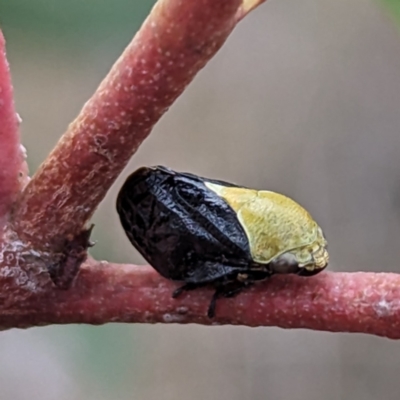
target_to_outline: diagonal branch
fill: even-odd
[[[38,171],[24,192],[14,215],[14,225],[19,237],[45,249],[59,250],[66,236],[78,234],[90,218],[99,203],[130,158],[150,132],[152,128],[199,71],[224,43],[237,22],[237,12],[242,6],[241,0],[195,0],[191,1],[171,0],[160,0],[156,5],[138,33],[108,74],[94,95],[86,104],[77,118],[70,126],[56,147]]]
[[[277,276],[244,291],[235,298],[218,300],[215,320],[209,320],[205,314],[212,294],[212,289],[200,289],[184,294],[180,299],[171,299],[171,293],[178,286],[166,280],[156,273],[151,267],[110,264],[91,260],[84,265],[73,288],[68,291],[51,290],[33,300],[29,297],[22,305],[0,307],[0,320],[3,328],[58,323],[77,323],[100,324],[111,322],[172,323],[225,324],[256,326],[275,326],[283,328],[304,328],[335,332],[359,332],[400,339],[400,275],[387,273],[323,273],[310,279],[296,276]]]

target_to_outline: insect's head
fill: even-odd
[[[327,249],[327,242],[321,229],[318,226],[317,234],[315,240],[307,245],[290,250],[282,254],[270,263],[272,271],[276,273],[296,273],[303,276],[309,276],[314,275],[326,268],[329,261],[329,255]]]

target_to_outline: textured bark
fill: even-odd
[[[26,183],[27,171],[27,166],[24,160],[24,149],[20,146],[19,127],[19,118],[15,111],[13,97],[13,92],[8,63],[6,58],[5,39],[0,31],[0,227],[3,227],[12,206],[22,186]]]
[[[77,118],[70,126],[56,147],[35,175],[23,194],[14,214],[14,226],[20,237],[44,249],[59,250],[66,235],[75,235],[80,232],[121,171],[155,124],[198,72],[223,44],[235,25],[237,11],[241,4],[241,0],[199,0],[195,1],[161,0],[156,5],[140,30],[101,84],[94,95],[86,104]]]
[[[90,231],[85,225],[115,179],[159,119],[197,73],[220,48],[237,22],[264,0],[160,0],[133,40],[25,189],[21,191],[26,182],[26,169],[19,144],[18,121],[14,109],[10,77],[4,51],[4,39],[0,37],[0,217],[2,232],[0,243],[0,328],[27,327],[54,324],[78,323],[97,324],[112,322],[228,324],[252,326],[278,326],[284,328],[303,328],[339,332],[363,332],[391,338],[400,338],[400,275],[381,273],[323,273],[314,277],[277,276],[244,291],[238,297],[218,300],[215,320],[208,319],[206,313],[212,294],[212,287],[185,293],[178,299],[171,299],[171,293],[179,284],[165,280],[149,266],[120,265],[90,260],[81,265],[86,260]],[[3,224],[11,214],[12,218],[8,225]]]
[[[69,291],[53,290],[50,285],[38,295],[27,297],[6,307],[0,306],[0,324],[1,328],[73,323],[102,324],[109,322],[164,323],[218,325],[229,324],[253,327],[262,326],[276,326],[287,329],[302,328],[335,332],[357,332],[373,334],[394,339],[400,339],[400,275],[387,273],[323,273],[310,279],[293,276],[277,276],[253,286],[234,298],[218,300],[215,319],[207,319],[207,309],[213,292],[211,288],[199,289],[186,293],[176,300],[170,296],[179,285],[163,278],[149,266],[120,265],[90,260],[83,266],[73,287]],[[40,275],[36,275],[38,282],[36,287],[43,287]]]

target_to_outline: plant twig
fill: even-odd
[[[5,39],[0,31],[0,227],[3,227],[12,205],[25,181],[27,174],[27,169],[22,148],[20,145],[19,128],[19,118],[15,111],[13,97],[13,92],[8,63],[6,58]]]
[[[27,327],[54,324],[78,323],[97,324],[116,322],[227,324],[253,326],[276,326],[284,328],[304,328],[337,332],[362,332],[396,339],[400,339],[400,275],[384,273],[322,273],[314,277],[276,276],[244,291],[238,297],[218,300],[215,320],[209,320],[205,314],[212,294],[212,288],[204,288],[183,294],[179,299],[171,299],[171,293],[178,285],[164,279],[148,266],[121,265],[87,260],[79,270],[80,265],[86,257],[90,231],[85,226],[98,204],[129,159],[149,133],[153,126],[198,72],[222,45],[237,22],[264,0],[160,0],[134,39],[36,174],[17,202],[13,204],[22,184],[17,178],[23,164],[19,147],[18,124],[12,100],[12,91],[2,36],[0,41],[0,219],[4,219],[14,205],[13,221],[4,232],[0,244],[0,328]],[[59,275],[60,270],[66,270],[67,274]]]
[[[20,237],[42,248],[59,250],[66,236],[79,234],[110,187],[130,158],[149,133],[154,125],[199,71],[223,44],[236,24],[236,14],[242,2],[238,0],[198,0],[194,1],[160,0],[156,5],[138,33],[108,74],[94,95],[86,104],[77,118],[70,126],[56,147],[35,175],[23,194],[14,214],[14,226]]]
[[[213,320],[208,319],[206,313],[212,293],[212,288],[198,289],[184,294],[178,299],[171,298],[172,291],[177,288],[177,284],[167,281],[148,266],[120,265],[90,260],[82,268],[73,288],[68,291],[51,290],[38,297],[27,299],[23,304],[19,303],[6,309],[0,306],[0,320],[3,328],[19,326],[68,323],[102,324],[110,322],[171,323],[195,323],[207,325],[229,324],[251,326],[275,326],[283,328],[303,328],[335,332],[362,332],[400,340],[400,275],[387,273],[323,273],[311,278],[303,278],[296,276],[276,276],[244,291],[234,298],[218,300],[216,316]]]

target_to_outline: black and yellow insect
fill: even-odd
[[[117,210],[123,227],[131,243],[161,275],[172,280],[186,283],[172,294],[175,298],[184,291],[211,284],[216,288],[208,312],[210,319],[214,316],[217,297],[231,297],[248,285],[277,273],[293,273],[306,276],[314,275],[324,269],[328,263],[327,243],[321,229],[306,210],[286,196],[269,191],[248,189],[225,182],[200,177],[187,173],[179,173],[158,165],[152,168],[142,167],[129,176],[120,191],[117,200]]]

